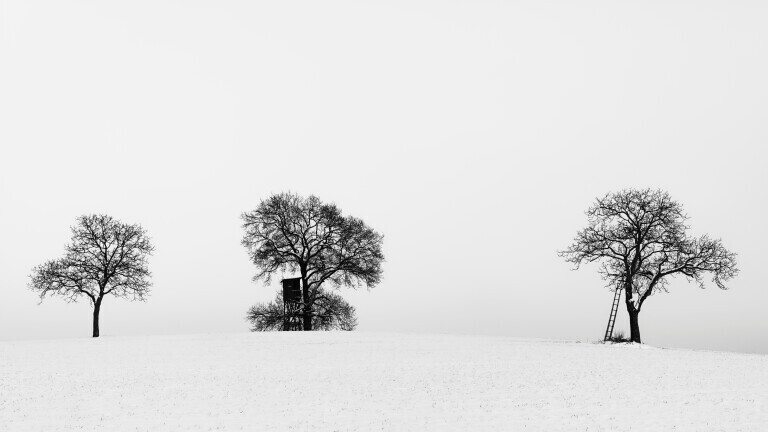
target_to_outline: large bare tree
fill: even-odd
[[[704,274],[710,274],[715,285],[726,290],[724,283],[737,274],[736,255],[724,248],[720,240],[706,236],[692,237],[687,234],[686,216],[681,205],[673,200],[666,191],[646,189],[627,189],[616,193],[610,193],[599,199],[586,211],[589,225],[578,233],[572,245],[558,254],[578,267],[585,263],[600,262],[599,272],[612,290],[623,289],[625,293],[625,302],[630,321],[630,337],[632,341],[640,343],[639,315],[644,302],[655,292],[666,291],[670,276],[681,275],[704,288]]]
[[[125,224],[106,215],[88,215],[77,218],[75,225],[71,228],[72,234],[71,242],[65,248],[65,257],[49,261],[34,268],[31,275],[30,288],[39,293],[41,300],[47,295],[58,295],[64,297],[66,301],[74,302],[83,297],[87,298],[93,306],[93,337],[99,337],[99,314],[104,297],[108,295],[136,300],[145,300],[151,285],[147,260],[153,249],[145,230],[141,226]]]
[[[370,288],[378,284],[382,273],[381,265],[384,259],[381,248],[383,237],[360,220],[351,216],[343,216],[341,210],[334,204],[324,203],[315,196],[304,197],[291,193],[279,193],[261,201],[256,209],[242,215],[245,234],[242,241],[258,270],[254,280],[263,280],[268,283],[276,272],[298,272],[302,280],[303,330],[312,330],[317,312],[315,306],[318,301],[330,301],[325,291],[321,288],[325,285],[358,287],[363,285]]]

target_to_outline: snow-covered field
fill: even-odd
[[[486,337],[355,333],[291,333],[132,337],[110,337],[44,341],[0,342],[0,431],[137,431],[258,430],[337,431],[356,430],[510,431],[527,430],[558,431],[768,431],[768,356],[664,349],[630,346]]]

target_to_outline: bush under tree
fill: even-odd
[[[356,309],[344,300],[338,293],[330,292],[321,292],[317,297],[312,318],[312,330],[335,330],[352,331],[357,327]],[[246,318],[251,324],[251,331],[274,331],[285,330],[284,324],[293,318],[303,319],[302,315],[296,316],[292,315],[284,309],[282,292],[278,292],[274,301],[255,305],[249,309]]]

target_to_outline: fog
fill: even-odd
[[[760,2],[480,2],[443,1],[361,2],[134,1],[130,2],[4,0],[0,8],[0,339],[89,337],[91,315],[88,303],[66,304],[60,297],[41,300],[26,287],[33,266],[62,255],[77,215],[102,212],[146,228],[156,249],[150,261],[154,285],[147,303],[105,298],[101,315],[101,335],[245,332],[247,307],[273,298],[277,287],[250,280],[256,272],[241,244],[241,215],[273,193],[288,191],[321,197],[384,234],[384,281],[372,290],[340,290],[357,309],[360,331],[485,334],[598,341],[603,335],[613,297],[592,265],[575,271],[557,255],[587,223],[583,213],[598,195],[628,187],[665,189],[687,209],[692,234],[709,234],[737,253],[741,272],[725,292],[710,283],[704,291],[678,277],[665,293],[649,297],[639,318],[644,342],[658,346],[768,353],[768,324],[763,312],[768,296],[761,270],[766,259],[768,194],[767,153],[768,77],[768,6]],[[617,329],[626,326],[626,311],[620,311]]]

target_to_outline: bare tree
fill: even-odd
[[[39,293],[41,300],[48,294],[63,296],[67,302],[75,302],[82,297],[88,298],[93,306],[93,337],[99,337],[99,315],[104,296],[109,295],[136,300],[145,300],[151,285],[147,259],[153,250],[146,232],[141,226],[124,224],[106,215],[89,215],[79,217],[71,229],[72,233],[71,243],[65,246],[65,256],[57,260],[48,261],[34,268],[31,275],[30,288]]]
[[[327,293],[323,292],[317,296],[314,306],[314,313],[312,317],[312,330],[337,330],[352,331],[357,327],[355,308],[346,302],[339,294],[332,292]],[[285,315],[282,292],[278,292],[273,302],[258,304],[249,309],[246,318],[252,325],[251,331],[275,331],[284,330]]]
[[[364,285],[370,288],[378,284],[382,274],[381,265],[384,259],[381,249],[383,237],[359,219],[349,216],[343,216],[337,205],[323,203],[316,196],[303,197],[290,193],[280,193],[261,201],[256,209],[242,215],[245,234],[242,241],[258,270],[254,280],[262,279],[268,283],[274,273],[287,271],[299,272],[302,280],[303,330],[312,330],[316,315],[315,304],[325,295],[322,287],[325,282],[337,287],[342,286],[358,287]]]
[[[666,191],[646,189],[640,190],[629,189],[610,194],[598,199],[586,212],[589,226],[578,233],[572,245],[558,254],[578,267],[583,263],[600,262],[599,272],[612,290],[625,289],[625,302],[630,320],[630,339],[634,342],[641,342],[638,318],[642,305],[651,294],[661,291],[667,291],[669,276],[682,275],[704,288],[703,278],[706,273],[712,274],[712,280],[720,289],[726,289],[724,283],[737,274],[736,255],[723,247],[721,241],[712,239],[705,235],[695,238],[687,235],[686,217],[681,205],[671,199]]]

